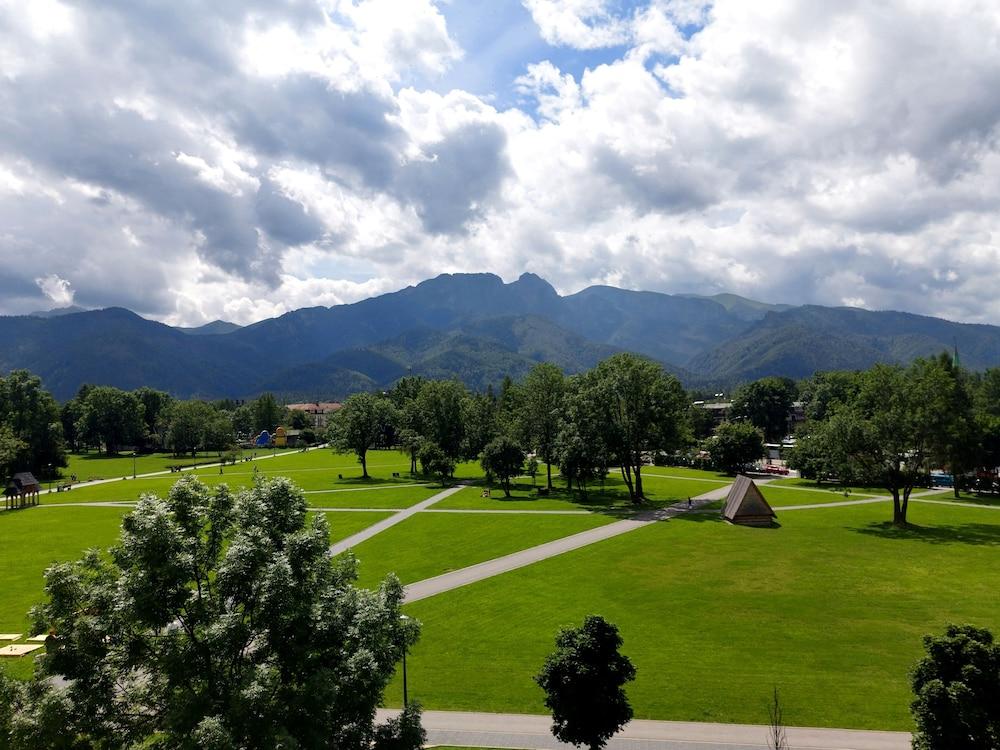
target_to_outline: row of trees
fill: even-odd
[[[678,380],[652,361],[625,352],[605,360],[588,372],[567,377],[553,364],[538,364],[520,384],[506,380],[498,393],[472,394],[456,381],[434,381],[406,376],[385,394],[360,393],[349,397],[331,422],[328,437],[335,449],[355,452],[367,478],[367,451],[379,447],[400,446],[409,453],[413,473],[419,463],[425,472],[449,477],[458,461],[479,459],[509,493],[510,478],[523,470],[526,453],[534,453],[546,466],[546,486],[552,488],[552,466],[556,465],[569,484],[586,493],[588,484],[604,476],[611,467],[619,467],[633,502],[643,501],[642,469],[650,453],[663,451],[672,452],[684,445],[690,436],[686,395]]]
[[[179,455],[200,450],[222,453],[241,441],[282,424],[303,431],[307,442],[314,441],[311,418],[305,413],[286,409],[269,393],[247,402],[179,400],[165,392],[146,387],[128,391],[108,386],[83,385],[73,398],[61,406],[43,386],[40,378],[23,369],[0,378],[0,482],[5,482],[14,471],[29,471],[42,478],[54,478],[67,463],[67,453],[94,449],[114,455],[127,445],[143,451],[170,450]]]
[[[133,446],[141,450],[171,450],[178,455],[199,451],[221,452],[229,449],[236,441],[249,439],[263,430],[273,430],[282,423],[301,428],[311,426],[305,413],[292,414],[268,392],[249,402],[186,400],[177,400],[168,393],[145,387],[128,392],[111,386],[85,385],[61,408],[60,419],[69,447],[74,452],[94,448],[114,455],[124,446]]]

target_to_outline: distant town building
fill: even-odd
[[[287,404],[288,410],[300,410],[308,414],[312,418],[314,427],[318,430],[324,429],[327,425],[330,416],[341,408],[341,403],[337,402],[318,402],[314,403],[307,403]]]
[[[732,408],[732,401],[715,402],[695,401],[693,406],[701,408],[712,414],[715,427],[730,420]],[[801,401],[794,401],[788,411],[786,436],[794,435],[795,429],[806,420],[805,409],[805,403]]]
[[[728,421],[732,406],[732,402],[711,402],[697,401],[693,405],[703,409],[712,414],[715,427],[725,422]]]

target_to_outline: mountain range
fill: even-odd
[[[438,378],[458,377],[475,390],[498,384],[507,374],[517,380],[539,361],[552,361],[568,372],[578,372],[619,351],[636,351],[660,362],[690,387],[724,387],[770,374],[801,378],[820,370],[867,368],[876,362],[903,362],[958,347],[964,365],[976,370],[1000,364],[1000,327],[960,323],[907,313],[850,308],[769,304],[729,294],[711,296],[673,295],[596,285],[563,297],[546,281],[530,273],[509,284],[493,274],[442,275],[399,291],[344,305],[304,308],[242,327],[219,320],[196,328],[170,327],[119,308],[0,318],[0,372],[22,367],[37,373],[58,399],[69,399],[83,383],[108,384],[129,389],[147,385],[184,397],[245,397],[269,390],[289,399],[336,399],[358,390],[384,388],[406,373]]]

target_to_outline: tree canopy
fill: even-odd
[[[545,705],[552,711],[554,736],[561,741],[598,750],[633,717],[633,712],[623,688],[626,683],[635,679],[636,671],[630,660],[619,651],[623,641],[616,627],[599,616],[586,616],[582,627],[562,629],[556,639],[556,651],[550,655],[535,680],[545,693]]]
[[[623,478],[633,502],[639,503],[644,499],[641,473],[648,451],[672,451],[687,438],[686,396],[677,378],[666,373],[660,365],[648,359],[627,353],[621,353],[604,360],[581,378],[582,397],[591,400],[591,407],[599,414],[605,427],[606,443],[620,464]]]
[[[775,377],[766,377],[747,384],[738,388],[734,395],[731,410],[732,416],[737,419],[745,419],[763,432],[766,442],[779,442],[788,432],[790,410],[797,394],[795,382],[787,378]]]
[[[723,422],[716,430],[715,435],[706,442],[716,469],[734,474],[745,471],[764,455],[764,437],[760,429],[748,422]]]
[[[56,564],[46,572],[46,602],[32,610],[35,631],[53,634],[30,683],[23,687],[1,684],[7,711],[12,748],[154,747],[159,748],[369,748],[374,740],[401,742],[421,736],[411,725],[380,730],[374,726],[375,712],[397,661],[418,636],[419,624],[399,618],[403,589],[392,575],[375,591],[355,589],[356,563],[352,556],[331,560],[326,515],[308,513],[303,493],[286,479],[259,479],[252,488],[234,496],[224,485],[210,489],[191,476],[177,482],[165,500],[147,494],[124,520],[120,541],[106,556],[93,551],[77,562]]]
[[[332,446],[337,450],[354,452],[363,469],[363,478],[369,478],[367,470],[367,452],[388,432],[396,417],[396,410],[391,401],[385,397],[363,392],[349,397],[334,415],[329,427],[328,438]]]
[[[913,741],[913,750],[994,750],[1000,746],[1000,648],[989,631],[969,625],[949,625],[942,636],[925,636],[924,643],[926,654],[914,668],[912,683],[915,699],[911,707],[916,726]]]
[[[487,474],[496,477],[504,490],[505,496],[510,497],[511,479],[523,471],[524,467],[525,453],[517,442],[506,436],[500,436],[488,443],[483,450],[481,462],[482,467]]]

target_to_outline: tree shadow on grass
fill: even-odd
[[[934,544],[967,544],[985,546],[1000,546],[1000,525],[977,523],[928,526],[909,525],[904,528],[897,527],[890,522],[876,522],[855,530],[859,533],[880,538],[908,541],[919,541]]]

